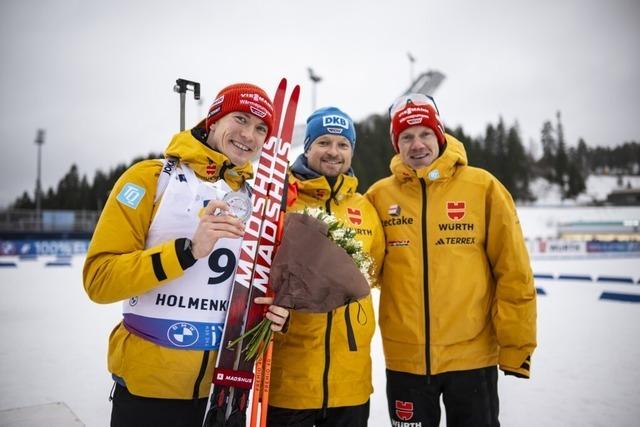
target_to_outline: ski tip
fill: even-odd
[[[286,88],[287,84],[287,80],[284,76],[279,83],[279,88]]]
[[[293,98],[297,99],[299,98],[300,90],[300,86],[298,85],[296,85],[293,90],[291,96]]]

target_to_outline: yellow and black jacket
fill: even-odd
[[[111,303],[128,299],[146,292],[181,276],[189,264],[184,261],[176,239],[145,249],[145,244],[149,228],[159,203],[153,203],[163,162],[159,160],[147,160],[135,164],[122,175],[113,188],[96,227],[88,252],[83,271],[84,287],[90,298],[97,303]],[[129,332],[120,321],[109,337],[108,369],[117,379],[125,384],[133,395],[158,398],[188,399],[208,396],[217,352],[174,349],[160,346]],[[168,157],[176,157],[191,168],[199,178],[210,181],[224,179],[232,189],[237,190],[253,175],[250,163],[240,168],[233,166],[227,157],[211,149],[206,145],[204,131],[200,126],[190,131],[182,132],[174,136],[164,154]],[[134,209],[121,203],[116,199],[127,182],[145,190]]]
[[[275,334],[269,404],[276,407],[295,409],[313,409],[359,405],[367,402],[372,391],[370,345],[375,329],[375,317],[370,295],[360,300],[338,308],[328,313],[311,313],[291,311],[286,334]],[[378,271],[384,255],[384,239],[378,215],[366,198],[356,192],[357,178],[344,174],[339,176],[332,189],[324,176],[303,180],[290,173],[289,183],[297,187],[298,196],[289,211],[301,211],[306,207],[321,208],[332,214],[357,231],[357,237],[363,244],[365,250],[371,255]],[[355,339],[350,346],[350,335]]]
[[[528,378],[530,357],[536,346],[536,294],[528,256],[513,200],[508,192],[495,177],[484,170],[468,166],[464,148],[459,141],[447,134],[447,147],[442,156],[430,165],[415,171],[404,164],[397,154],[390,163],[392,175],[375,183],[366,194],[380,215],[386,238],[386,254],[383,266],[379,318],[387,369],[421,375],[473,369],[500,364],[501,369]]]

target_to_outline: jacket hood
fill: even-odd
[[[457,168],[468,164],[466,152],[463,144],[458,140],[449,134],[445,134],[446,143],[446,147],[443,153],[434,162],[427,166],[414,170],[402,162],[399,154],[397,154],[391,159],[390,168],[392,173],[398,180],[404,181],[428,177],[427,182],[442,180],[449,178],[454,174]]]
[[[358,182],[357,177],[344,174],[339,175],[332,187],[324,176],[319,176],[315,178],[305,179],[299,177],[292,173],[289,179],[290,185],[293,185],[296,189],[297,196],[305,203],[316,206],[319,201],[324,202],[331,200],[338,204],[346,198],[356,193]]]

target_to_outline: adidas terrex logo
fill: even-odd
[[[414,221],[414,218],[402,216],[398,217],[393,217],[389,219],[382,220],[382,223],[383,227],[393,226],[404,225],[412,225]]]
[[[440,238],[436,241],[435,245],[471,245],[475,243],[475,237],[443,237],[445,238]]]

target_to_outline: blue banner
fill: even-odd
[[[627,252],[640,252],[640,241],[587,241],[587,252],[589,253],[616,252],[614,253]]]
[[[86,254],[90,240],[70,239],[64,240],[0,240],[0,255],[23,256],[37,256],[42,255],[69,256],[81,254]]]

